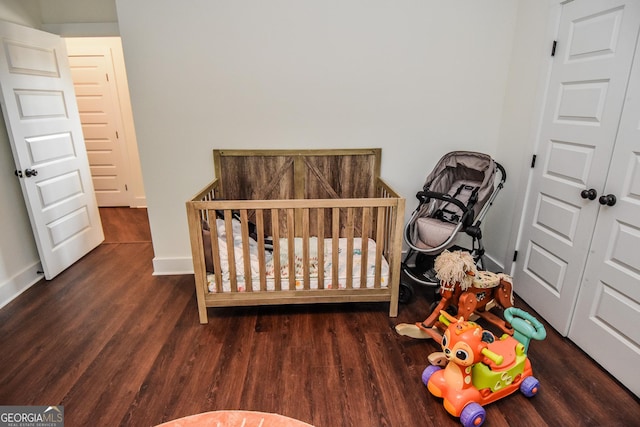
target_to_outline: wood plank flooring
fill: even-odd
[[[104,243],[132,243],[151,242],[151,235],[149,227],[147,209],[145,208],[138,208],[134,209],[118,207],[109,207],[107,208],[100,208],[100,215],[103,226],[105,237]]]
[[[51,282],[42,281],[0,310],[0,405],[64,405],[66,426],[151,426],[186,415],[221,409],[238,409],[270,412],[292,417],[320,427],[351,426],[458,426],[460,422],[446,413],[440,401],[431,396],[419,380],[428,354],[439,349],[434,343],[398,336],[393,328],[397,323],[421,320],[428,314],[429,291],[418,289],[414,302],[401,306],[398,319],[387,318],[387,303],[229,308],[209,309],[210,324],[199,325],[192,276],[152,276],[152,243],[139,240],[148,230],[148,225],[131,219],[119,224],[103,219],[107,236],[112,226],[121,230]],[[640,421],[640,401],[598,366],[576,346],[550,329],[546,341],[531,343],[530,352],[535,374],[541,383],[541,392],[530,400],[519,393],[487,406],[487,426],[633,426]],[[139,209],[105,214],[140,215]],[[531,310],[519,300],[516,306]],[[125,225],[138,224],[127,232]]]

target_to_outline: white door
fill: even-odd
[[[583,0],[566,3],[562,8],[557,40],[558,44],[553,62],[538,144],[537,160],[531,176],[515,274],[516,292],[562,334],[567,335],[600,206],[598,199],[605,189],[605,182],[619,123],[640,24],[640,2],[633,0]],[[592,190],[599,196],[591,201],[587,190]]]
[[[51,279],[103,241],[103,233],[92,184],[73,87],[69,71],[64,44],[59,36],[0,21],[0,84],[2,108],[18,174],[31,223],[46,279]]]
[[[636,394],[640,396],[640,370],[636,368],[640,363],[640,266],[640,52],[636,52],[635,59],[610,169],[605,188],[606,196],[612,195],[616,198],[613,206],[605,205],[601,207],[586,268],[569,333],[569,337]]]
[[[130,206],[127,190],[128,166],[127,153],[121,123],[117,89],[115,85],[115,76],[110,49],[106,47],[85,48],[83,44],[74,43],[74,40],[67,40],[68,58],[75,90],[96,198],[99,206]]]

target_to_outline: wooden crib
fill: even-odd
[[[346,302],[389,302],[389,316],[397,317],[403,226],[405,201],[379,177],[381,149],[340,149],[336,150],[214,150],[215,179],[186,203],[200,323],[208,323],[207,307]]]

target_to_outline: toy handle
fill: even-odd
[[[492,351],[487,348],[483,348],[480,353],[492,361],[497,365],[499,366],[503,363],[504,357]]]
[[[514,329],[529,338],[539,340],[543,340],[546,336],[546,331],[543,324],[530,314],[525,311],[515,307],[510,307],[504,310],[504,314],[505,320],[511,324]]]

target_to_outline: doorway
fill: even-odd
[[[123,53],[120,37],[69,37],[64,39],[75,90],[96,198],[99,207],[144,207],[146,204],[130,98]]]

